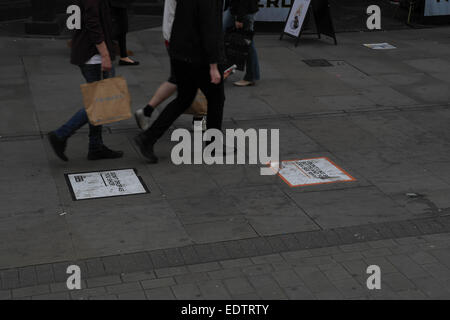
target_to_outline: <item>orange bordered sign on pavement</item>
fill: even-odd
[[[357,180],[329,159],[326,157],[315,158],[298,160],[291,160],[281,161],[278,175],[291,187],[307,186],[332,183],[356,181]]]

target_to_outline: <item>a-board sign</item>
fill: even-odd
[[[312,6],[313,8],[314,18],[316,25],[318,33],[328,36],[334,39],[334,43],[337,44],[337,40],[336,38],[335,31],[332,19],[330,10],[330,6],[328,0],[313,0]]]
[[[68,184],[74,200],[81,200],[129,195],[138,194],[143,194],[149,192],[145,184],[137,174],[136,169],[121,169],[117,170],[111,170],[94,172],[74,173],[66,174],[66,180]]]
[[[354,181],[357,179],[354,178],[326,157],[318,157],[320,158],[315,158],[299,160],[289,160],[281,162],[278,174],[290,187],[295,187],[342,182]]]
[[[289,14],[285,25],[284,32],[285,33],[294,37],[299,37],[302,29],[303,24],[311,2],[311,0],[295,0],[293,4]]]
[[[294,0],[293,4],[286,20],[283,31],[280,36],[280,41],[285,35],[296,38],[295,46],[297,46],[300,38],[305,33],[303,32],[305,21],[311,19],[315,26],[315,30],[314,34],[316,34],[320,40],[322,34],[333,38],[335,45],[337,45],[337,41],[333,24],[328,0]]]

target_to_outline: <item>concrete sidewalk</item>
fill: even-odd
[[[199,263],[206,259],[211,262],[238,258],[239,252],[245,251],[245,258],[295,250],[330,247],[370,240],[382,240],[450,232],[448,221],[450,214],[450,108],[450,27],[370,33],[345,33],[338,36],[339,45],[335,46],[325,40],[302,40],[296,49],[290,40],[279,41],[277,35],[257,36],[256,40],[263,78],[256,87],[238,88],[231,86],[241,75],[235,75],[226,85],[225,128],[279,128],[281,160],[328,157],[354,177],[357,181],[296,188],[291,188],[277,176],[259,176],[259,165],[218,166],[194,165],[174,166],[170,159],[170,131],[155,148],[161,163],[149,166],[136,151],[131,138],[138,132],[132,119],[108,126],[105,130],[105,143],[112,148],[125,151],[125,158],[115,161],[87,162],[87,130],[82,130],[69,141],[67,154],[71,161],[63,163],[55,157],[43,135],[59,126],[82,106],[79,84],[83,82],[80,72],[68,63],[68,50],[64,40],[0,38],[0,173],[0,277],[6,290],[56,282],[55,270],[73,261],[97,271],[90,276],[104,276],[109,261],[126,258],[132,264],[143,263],[139,271]],[[168,61],[158,28],[129,34],[129,45],[143,65],[137,68],[117,68],[117,73],[127,79],[133,99],[133,109],[141,108],[168,74]],[[105,170],[118,168],[136,168],[150,190],[151,194],[73,202],[64,173]],[[396,46],[395,50],[370,50],[362,43],[388,42]],[[304,59],[328,59],[332,67],[309,67]],[[181,116],[175,126],[191,128],[191,116]],[[213,249],[225,245],[227,251],[211,260]],[[442,262],[442,275],[449,276],[449,266]],[[189,251],[193,250],[200,260],[195,263]],[[449,298],[448,283],[442,296]],[[406,193],[417,193],[418,197],[408,197]]]

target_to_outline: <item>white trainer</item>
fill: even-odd
[[[149,117],[145,116],[143,107],[142,109],[138,109],[135,113],[135,119],[138,127],[142,130],[146,131],[149,127],[150,122],[149,121]]]

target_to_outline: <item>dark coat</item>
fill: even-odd
[[[232,15],[235,16],[237,21],[242,22],[244,21],[244,16],[249,14],[253,14],[259,11],[258,2],[258,0],[227,0]]]
[[[171,57],[176,60],[180,60],[191,63],[221,63],[225,60],[222,25],[223,0],[182,0],[177,2],[169,49]]]
[[[134,0],[110,0],[111,7],[116,8],[129,8],[129,7]]]
[[[99,53],[96,46],[104,41],[108,49],[111,59],[113,60],[115,56],[112,40],[112,25],[109,2],[108,0],[77,0],[81,10],[81,29],[75,32],[72,40],[71,63],[77,65],[82,65],[93,56]]]

